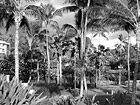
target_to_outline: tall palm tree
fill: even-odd
[[[65,12],[66,10],[66,12],[71,11],[69,12],[74,12],[78,10],[78,12],[81,16],[81,20],[80,18],[81,22],[80,21],[81,34],[81,55],[80,53],[81,57],[81,60],[85,59],[84,58],[84,50],[85,36],[85,31],[86,27],[85,29],[86,24],[84,24],[88,21],[87,20],[85,17],[85,13],[87,10],[89,6],[90,2],[90,0],[87,1],[89,2],[82,0],[84,1],[76,0],[77,1],[71,0],[66,0],[66,3],[69,3],[73,5],[74,3],[74,6],[71,6],[63,7],[61,10]],[[82,70],[81,83],[81,89],[80,96],[83,96],[83,90],[84,76],[84,69],[82,66]],[[85,86],[86,90],[87,90],[87,89]]]
[[[98,52],[100,52],[99,49],[100,44],[100,40],[101,36],[105,38],[107,40],[109,40],[109,38],[104,34],[109,32],[105,29],[105,28],[101,26],[99,28],[99,24],[98,27],[94,27],[92,26],[96,24],[91,24],[91,26],[89,27],[95,28],[91,30],[95,33],[92,37],[93,37],[93,38],[97,36],[98,34],[99,36],[99,41]],[[100,55],[99,57],[99,83],[100,85],[101,75],[101,66]],[[88,27],[90,24],[89,22]],[[97,83],[97,81],[95,82]],[[92,22],[92,21],[91,20],[91,22]],[[96,76],[96,78],[97,78],[97,77]],[[98,84],[96,84],[96,85],[97,85]]]
[[[39,46],[41,38],[42,30],[41,31],[42,27],[41,29],[41,24],[38,20],[37,22],[30,22],[30,32],[26,27],[25,31],[26,30],[25,34],[26,36],[25,37],[28,49],[26,50],[25,51],[26,54],[24,54],[28,56],[28,60],[29,58],[31,60],[31,64],[32,66],[32,62],[35,61],[33,59],[34,53],[37,54],[38,53],[39,55],[39,52],[41,56],[41,53],[43,57],[44,55],[42,53],[41,48]],[[29,83],[31,79],[32,68],[31,66],[30,77],[28,83]],[[38,79],[39,77],[39,68],[37,68],[37,69]],[[37,62],[37,67],[39,67],[39,59],[37,58],[38,59]],[[28,54],[30,55],[27,55]]]
[[[27,6],[22,5],[23,3],[23,1],[19,0],[4,0],[0,3],[2,4],[4,9],[6,9],[6,13],[8,14],[8,19],[6,27],[7,31],[8,30],[10,26],[14,23],[15,25],[16,30],[15,35],[15,76],[17,80],[18,83],[19,81],[19,59],[18,52],[19,36],[19,27],[25,25],[24,23],[26,23],[27,28],[28,27],[27,23],[27,19],[25,15],[27,13],[26,8]],[[34,0],[26,0],[26,2],[32,1],[36,1]]]
[[[116,23],[115,21],[115,24],[113,23],[112,27],[114,24],[116,26],[114,27],[110,30],[114,29],[112,30],[115,31],[115,32],[121,30],[123,30],[127,32],[128,33],[128,37],[127,40],[128,38],[127,45],[128,43],[127,52],[127,61],[128,75],[128,93],[130,93],[130,35],[133,30],[131,27],[131,25],[126,22],[122,20]],[[122,41],[121,39],[120,41]],[[123,42],[124,42],[124,41],[123,40]]]
[[[68,12],[76,12],[75,18],[77,19],[75,21],[77,29],[78,29],[82,32],[80,33],[81,35],[81,58],[80,56],[81,62],[84,61],[85,49],[86,37],[87,25],[88,21],[92,20],[91,19],[96,17],[96,18],[98,17],[99,19],[99,14],[101,18],[102,17],[101,14],[102,12],[100,11],[103,11],[103,7],[101,6],[105,6],[102,4],[104,4],[104,0],[93,0],[95,1],[91,0],[92,1],[88,0],[65,0],[65,3],[73,4],[70,6],[63,7],[63,8],[59,10],[63,10],[62,11],[67,13]],[[83,94],[83,88],[84,80],[86,83],[85,78],[85,77],[83,65],[85,63],[83,63],[81,68],[82,68],[81,84],[81,87],[80,96],[84,95]],[[85,84],[85,89],[87,92],[87,87]],[[94,21],[96,21],[95,19]]]
[[[120,42],[121,43],[115,44],[116,50],[118,52],[119,52],[118,56],[121,60],[123,56],[125,51],[126,51],[126,45],[128,49],[129,49],[127,45],[129,45],[127,41],[126,42],[127,38],[128,37],[123,37],[123,36],[121,33],[118,38]],[[119,85],[121,85],[121,70],[119,73]],[[128,87],[128,93],[129,91],[129,86],[130,82],[129,84],[130,80],[129,81],[130,77],[128,77],[128,84],[129,82]],[[120,62],[120,64],[118,68],[122,67],[122,62]],[[127,50],[127,52],[127,56],[129,53]],[[127,71],[129,72],[131,71]],[[128,57],[129,57],[130,56],[128,56]],[[130,73],[128,73],[128,74],[129,74]]]
[[[52,6],[54,5],[49,4],[45,5],[41,3],[41,5],[39,6],[32,5],[27,8],[30,9],[31,7],[36,14],[34,14],[38,20],[42,22],[42,28],[46,29],[47,31],[47,27],[50,23],[52,19],[56,16],[62,16],[61,12],[57,10]],[[49,42],[48,44],[49,41],[48,34],[46,34],[46,38],[47,52],[48,67],[48,83],[50,83],[50,57],[49,54],[50,56],[49,51]]]
[[[138,1],[134,0],[128,0],[128,6],[123,3],[119,0],[120,1],[114,0],[108,0],[107,4],[106,2],[106,7],[107,7],[109,11],[107,12],[109,13],[107,17],[109,21],[106,21],[106,18],[105,20],[107,23],[111,23],[113,21],[122,21],[122,19],[125,23],[130,24],[128,25],[132,27],[131,28],[135,34],[136,36],[136,44],[137,50],[136,63],[134,73],[133,83],[132,90],[133,90],[132,95],[132,105],[135,105],[136,99],[136,86],[137,74],[139,63],[138,55],[139,43],[139,22],[140,24],[139,19],[139,14],[140,16],[139,7],[139,1],[137,0]]]
[[[63,24],[62,28],[59,27],[59,25],[53,22],[51,23],[53,24],[49,24],[56,30],[56,34],[52,36],[56,37],[54,39],[54,44],[56,48],[57,52],[57,54],[59,58],[60,65],[61,65],[63,64],[61,64],[62,62],[61,63],[63,56],[64,56],[66,51],[69,50],[67,51],[71,50],[68,46],[72,45],[70,43],[74,41],[72,40],[76,38],[74,37],[76,37],[78,32],[77,33],[77,29],[73,26],[69,24]],[[62,67],[60,66],[60,83],[61,85],[62,71]],[[68,47],[69,49],[66,48]]]

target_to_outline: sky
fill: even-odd
[[[120,41],[118,39],[118,35],[123,34],[121,35],[125,36],[129,35],[127,33],[123,31],[120,31],[115,33],[108,32],[110,33],[105,35],[110,39],[108,40],[104,39],[106,38],[100,37],[100,41],[99,42],[99,38],[99,36],[92,38],[94,37],[92,37],[94,33],[89,32],[88,31],[87,36],[91,38],[92,43],[96,46],[98,46],[99,43],[107,47],[114,48],[114,45],[118,43],[120,43]],[[66,23],[74,25],[74,13],[66,13],[62,16],[64,17],[60,17],[58,16],[53,19],[54,20],[55,20],[59,23],[60,27],[64,24]],[[50,3],[53,4],[54,7],[56,8],[60,8],[66,5],[63,4],[64,0],[39,0],[39,1],[34,3],[34,4],[39,6],[41,3],[46,4]],[[135,38],[133,34],[131,38],[131,43],[134,44],[135,44]],[[126,4],[126,0],[121,0],[122,2]],[[53,32],[53,31],[51,28],[50,30]],[[12,28],[11,30],[13,30]],[[53,34],[52,32],[51,34]]]
[[[99,40],[99,36],[92,38],[94,37],[92,37],[94,33],[87,33],[87,36],[91,38],[93,44],[97,47],[99,43],[105,45],[107,47],[114,48],[114,45],[121,42],[118,40],[118,36],[121,34],[125,37],[127,37],[128,34],[127,33],[123,31],[120,31],[115,33],[108,32],[110,33],[105,35],[108,36],[109,40],[104,39],[106,38],[100,37],[100,42]],[[68,13],[70,14],[65,14],[62,19],[62,17],[56,17],[55,19],[59,22],[60,26],[64,23],[74,24],[74,13]],[[63,0],[50,0],[49,2],[53,4],[56,8],[61,8],[62,6]],[[134,40],[136,40],[133,34],[132,35],[132,36],[130,40],[131,44],[132,44],[134,45],[136,41]],[[127,0],[122,0],[120,1],[127,5]],[[41,0],[44,1],[46,0]]]

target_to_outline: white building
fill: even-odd
[[[0,61],[1,60],[3,59],[3,55],[4,55],[8,54],[8,50],[10,43],[8,43],[4,41],[0,40],[0,59],[1,57]],[[6,78],[9,83],[10,75],[6,75]]]
[[[4,41],[0,40],[0,54],[7,54],[8,50],[8,48],[10,44]]]

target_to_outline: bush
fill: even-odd
[[[47,98],[45,97],[41,97],[43,98],[39,97],[42,95],[36,96],[34,95],[36,94],[31,94],[30,96],[29,92],[31,88],[31,86],[26,86],[28,87],[23,88],[21,82],[19,83],[18,84],[15,78],[13,78],[9,83],[6,81],[6,77],[4,75],[0,75],[0,105],[24,105],[22,104],[27,105],[36,105],[45,99]]]

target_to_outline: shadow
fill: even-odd
[[[48,84],[46,83],[35,83],[34,82],[33,87],[36,91],[36,93],[34,94],[38,95],[42,93],[43,93],[42,96],[46,96],[50,97],[58,95],[62,94],[61,93],[62,88],[57,84],[53,83]]]
[[[138,86],[137,90],[136,95],[137,100],[140,102],[140,88]],[[127,90],[128,90],[128,87],[126,86],[120,86],[123,88]],[[132,89],[130,89],[130,93],[132,93]]]

